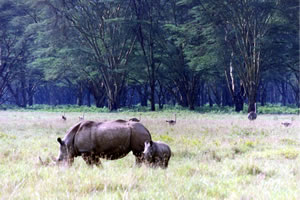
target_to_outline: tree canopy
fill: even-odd
[[[299,104],[299,2],[291,0],[243,0],[239,1],[229,0],[97,0],[92,1],[72,0],[0,0],[0,104],[11,103],[23,107],[39,104],[69,104],[105,106],[110,110],[116,110],[124,106],[140,105],[147,106],[149,101],[151,110],[155,110],[158,103],[160,110],[166,104],[177,104],[192,110],[207,103],[211,105],[216,104],[220,106],[234,106],[237,111],[241,111],[246,101],[248,105],[248,112],[253,111],[255,102],[266,103]]]

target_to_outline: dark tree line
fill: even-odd
[[[149,106],[154,112],[156,103],[160,109],[166,104],[178,104],[192,110],[207,103],[211,105],[216,104],[220,106],[234,106],[236,111],[241,111],[246,101],[248,105],[248,112],[254,110],[254,103],[259,102],[263,105],[267,103],[299,104],[299,2],[292,0],[211,0],[207,1],[197,0],[96,0],[92,1],[74,0],[0,0],[0,104],[9,103],[24,107],[36,104],[69,104],[107,106],[111,111],[122,107],[136,105]]]

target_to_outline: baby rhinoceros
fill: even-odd
[[[168,163],[171,156],[171,151],[170,147],[166,144],[162,142],[159,141],[157,142],[152,141],[148,142],[146,141],[145,143],[145,147],[144,152],[143,151],[145,161],[152,167],[156,167],[158,166],[162,168],[166,168],[168,167]]]

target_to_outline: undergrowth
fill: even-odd
[[[25,112],[30,111],[36,111],[59,112],[98,112],[104,113],[109,112],[109,109],[106,107],[99,108],[94,105],[90,107],[83,105],[84,106],[72,105],[56,105],[36,104],[32,106],[29,106],[25,108],[21,108],[14,105],[0,104],[0,110],[4,110],[23,111]],[[156,112],[163,112],[170,113],[174,112],[199,113],[225,114],[236,114],[234,107],[226,106],[220,106],[216,105],[210,106],[206,104],[195,108],[195,110],[190,110],[187,108],[177,105],[165,105],[163,109],[159,109],[157,104],[156,107]],[[257,111],[260,114],[299,114],[299,108],[294,105],[283,106],[279,104],[268,104],[264,106],[258,106]],[[150,108],[138,105],[128,107],[124,107],[112,112],[125,112],[123,113],[132,112],[151,112]],[[245,103],[242,113],[247,113],[248,107]]]

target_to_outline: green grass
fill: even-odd
[[[92,120],[128,119],[141,114],[143,123],[150,131],[154,140],[164,141],[170,145],[172,152],[172,156],[167,170],[149,168],[145,166],[139,167],[134,166],[135,159],[132,153],[121,159],[113,161],[102,160],[102,168],[88,167],[81,158],[76,158],[73,166],[69,168],[55,166],[50,159],[57,156],[59,145],[56,140],[57,137],[63,137],[68,128],[78,121],[81,112],[66,112],[67,121],[61,121],[61,112],[48,112],[42,111],[30,112],[23,110],[22,112],[16,111],[0,111],[0,199],[165,199],[292,199],[300,199],[300,120],[298,116],[286,115],[259,115],[257,120],[253,122],[248,122],[246,114],[201,114],[197,112],[176,111],[178,120],[175,126],[170,126],[164,121],[172,117],[174,111],[154,112],[131,112],[127,111],[111,113],[86,112],[85,118]],[[280,125],[282,121],[290,120],[293,116],[294,120],[292,126],[287,128]],[[43,160],[41,164],[39,157]]]

